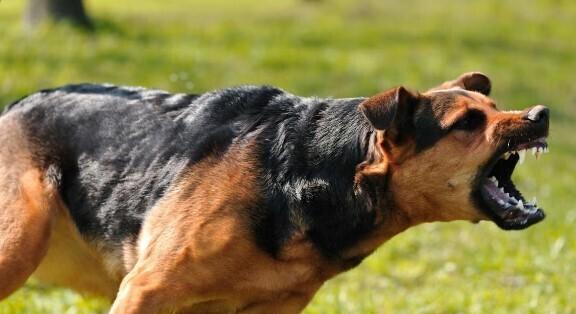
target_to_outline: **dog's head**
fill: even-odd
[[[516,165],[523,162],[525,154],[538,156],[547,151],[546,137],[548,133],[549,119],[548,109],[543,106],[536,106],[520,111],[500,111],[489,95],[491,88],[490,80],[482,73],[467,73],[454,80],[421,94],[411,92],[402,87],[389,90],[367,99],[360,105],[360,109],[376,131],[372,144],[371,157],[357,169],[360,177],[386,177],[388,198],[392,198],[396,208],[401,211],[415,223],[433,221],[467,220],[474,221],[490,219],[503,229],[523,229],[543,219],[545,215],[534,200],[526,200],[512,182],[511,176]]]

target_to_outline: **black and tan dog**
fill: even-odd
[[[521,111],[499,111],[488,95],[491,87],[489,79],[481,73],[469,73],[422,94],[398,87],[369,98],[334,99],[302,98],[268,86],[230,88],[200,95],[170,94],[160,91],[104,85],[72,85],[33,94],[9,106],[0,119],[0,300],[19,288],[32,273],[41,280],[110,298],[113,302],[111,313],[159,313],[173,311],[191,313],[299,313],[326,280],[357,265],[385,241],[408,228],[423,222],[490,219],[504,229],[523,229],[545,218],[535,202],[526,202],[509,177],[527,149],[537,155],[546,150],[549,116],[545,106],[537,106]]]

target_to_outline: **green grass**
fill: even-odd
[[[359,267],[328,282],[306,310],[310,313],[576,313],[574,280],[576,272],[576,157],[576,79],[576,4],[572,1],[460,1],[438,0],[376,1],[324,1],[320,3],[279,0],[196,0],[90,1],[89,6],[98,28],[96,36],[78,32],[65,25],[47,26],[33,34],[24,34],[20,21],[23,1],[3,0],[0,4],[0,103],[4,104],[38,89],[73,82],[89,81],[139,85],[188,92],[199,92],[220,87],[249,83],[276,85],[298,94],[341,97],[366,96],[400,83],[419,91],[471,69],[488,73],[493,78],[493,94],[501,108],[521,108],[537,103],[547,104],[552,109],[551,152],[538,162],[531,158],[517,171],[516,180],[527,195],[536,195],[549,215],[545,221],[523,232],[503,232],[488,222],[475,225],[467,223],[434,224],[419,226],[392,239]],[[0,304],[0,313],[98,313],[107,311],[104,303],[63,290],[51,289],[33,282]]]

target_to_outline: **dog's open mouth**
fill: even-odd
[[[544,219],[545,215],[542,209],[538,207],[535,197],[528,202],[517,189],[511,179],[512,174],[517,164],[522,164],[526,155],[532,155],[538,158],[541,154],[549,152],[545,137],[533,141],[520,144],[512,148],[507,150],[486,168],[480,179],[479,188],[482,207],[498,226],[506,230],[515,229],[523,229]]]

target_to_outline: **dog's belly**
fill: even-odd
[[[93,248],[83,240],[67,214],[61,213],[53,224],[47,254],[33,275],[42,282],[59,286],[70,288],[82,293],[86,293],[105,297],[111,300],[115,297],[121,278],[115,278],[111,274],[110,269],[106,267],[104,258]]]

